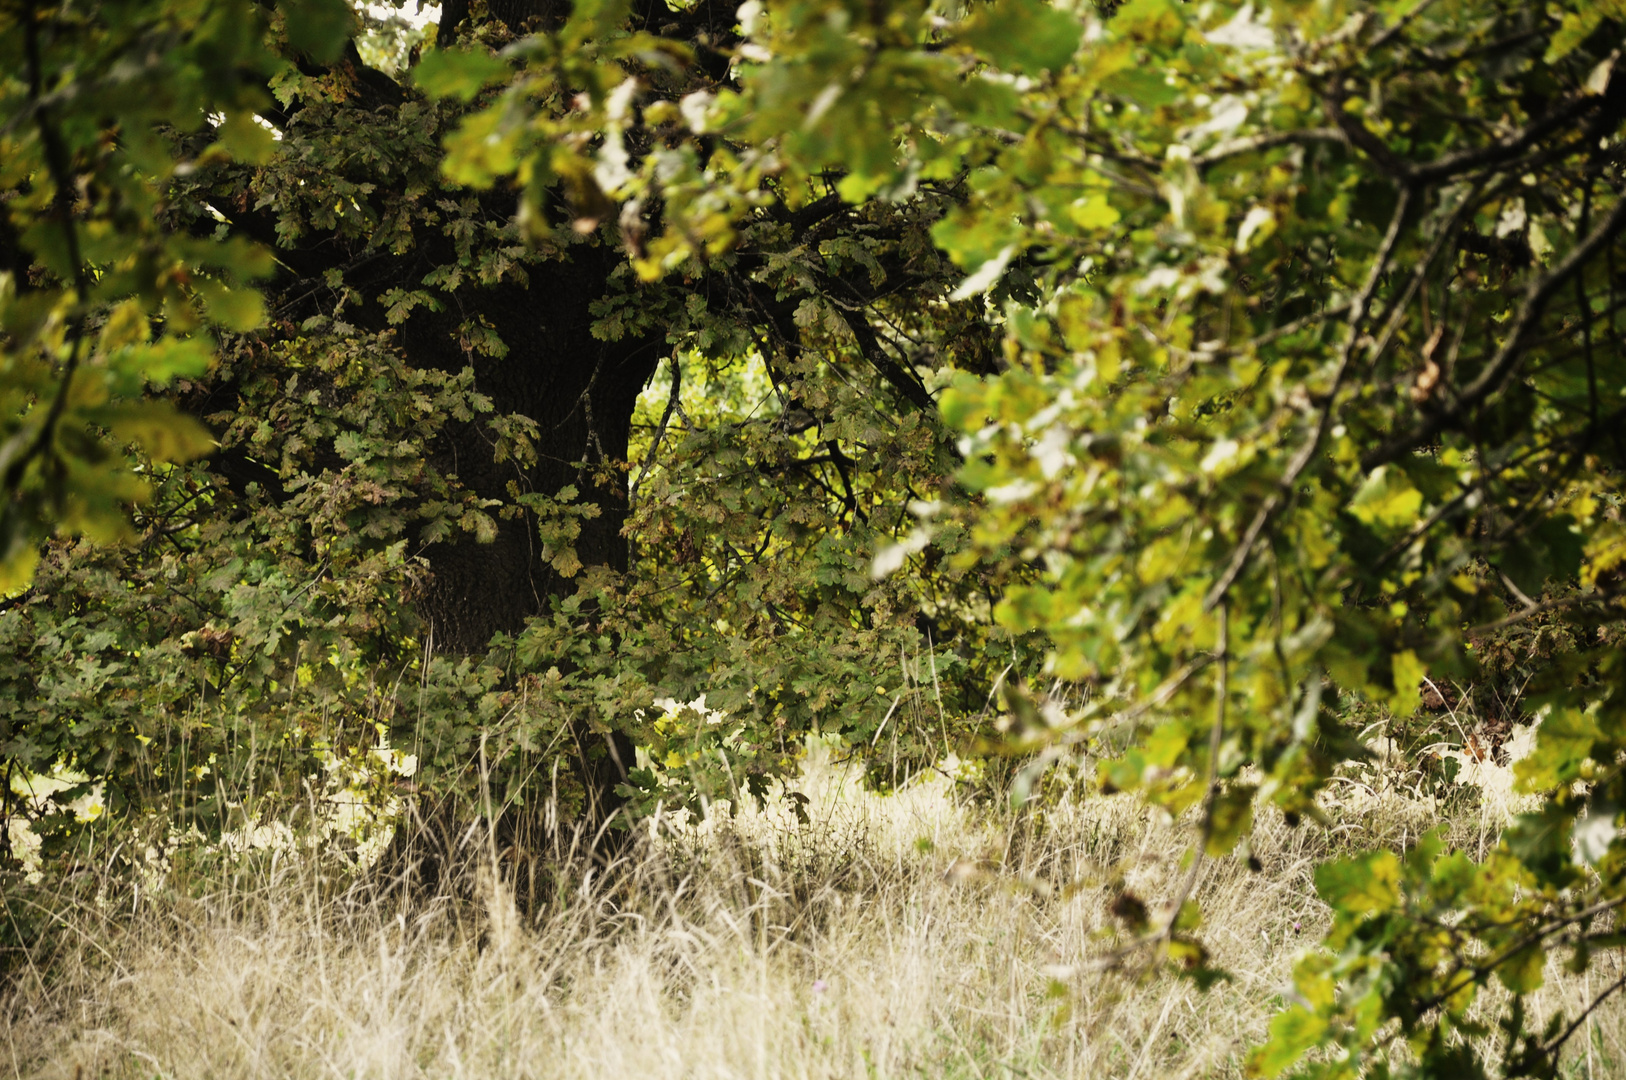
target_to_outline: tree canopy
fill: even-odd
[[[749,0],[451,3],[430,31],[336,1],[175,0],[76,6],[0,2],[0,577],[0,753],[11,770],[70,765],[129,822],[157,807],[213,823],[296,799],[311,758],[412,745],[426,792],[468,801],[490,782],[516,820],[587,819],[768,790],[809,730],[839,735],[887,786],[954,746],[1018,755],[1017,800],[1058,760],[1098,760],[1097,781],[1201,822],[1190,878],[1165,914],[1135,916],[1130,948],[1212,980],[1192,887],[1201,858],[1245,855],[1255,808],[1315,819],[1318,790],[1367,754],[1359,717],[1405,723],[1430,687],[1512,685],[1505,710],[1540,726],[1519,778],[1534,806],[1478,861],[1430,836],[1318,870],[1335,923],[1250,1066],[1262,1075],[1487,1075],[1474,995],[1494,978],[1512,993],[1495,1045],[1501,1075],[1552,1076],[1575,1023],[1527,1031],[1523,1012],[1548,952],[1613,950],[1626,881],[1622,610],[1622,173],[1624,7],[1580,0],[1280,0],[1275,4]],[[936,725],[892,720],[930,705]]]

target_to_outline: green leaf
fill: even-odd
[[[240,333],[259,329],[265,322],[265,310],[263,297],[257,290],[249,288],[229,288],[217,282],[205,279],[195,279],[194,287],[200,297],[205,301],[208,317],[210,321],[229,330]]]
[[[1550,582],[1565,584],[1573,582],[1580,571],[1584,547],[1583,538],[1572,517],[1566,514],[1543,519],[1535,528],[1509,542],[1505,548],[1493,556],[1494,565],[1527,596],[1539,597]]]
[[[109,364],[127,393],[138,393],[142,386],[163,387],[177,377],[197,378],[208,370],[212,354],[212,345],[207,339],[166,337],[154,342],[134,345],[116,350],[109,356]]]
[[[254,114],[245,110],[237,110],[230,113],[218,130],[220,146],[237,162],[252,165],[263,165],[272,159],[278,147],[278,141],[268,128],[256,120]]]
[[[1021,234],[1007,216],[987,213],[973,207],[962,207],[946,216],[932,227],[932,239],[959,265],[969,270],[982,267],[999,257],[1002,252],[1015,249],[1013,242]]]
[[[86,412],[88,418],[108,429],[118,441],[137,444],[144,453],[156,460],[181,463],[207,455],[216,447],[216,440],[199,421],[182,413],[168,402],[156,400],[108,406]]]
[[[1121,214],[1110,204],[1104,192],[1096,192],[1075,202],[1068,207],[1068,218],[1082,229],[1089,230],[1105,229],[1115,224],[1121,219]]]
[[[1370,526],[1392,528],[1415,524],[1422,501],[1422,494],[1414,487],[1404,473],[1381,466],[1369,475],[1349,504],[1349,510],[1358,520]]]
[[[1294,1006],[1277,1015],[1270,1023],[1270,1039],[1253,1051],[1248,1060],[1248,1073],[1270,1080],[1297,1062],[1308,1050],[1320,1044],[1328,1033],[1328,1020],[1316,1012],[1300,1006]]]
[[[284,14],[286,31],[289,44],[318,63],[332,63],[341,55],[353,29],[354,16],[346,0],[284,0],[279,8]]]
[[[1588,0],[1583,0],[1581,10],[1564,14],[1559,30],[1552,36],[1544,61],[1549,64],[1557,62],[1572,52],[1601,25],[1607,14],[1601,5]]]
[[[1145,108],[1155,108],[1173,103],[1180,98],[1180,89],[1159,71],[1131,68],[1116,73],[1102,82],[1103,89],[1109,93],[1125,98]]]
[[[1546,791],[1578,779],[1581,764],[1590,754],[1601,733],[1593,717],[1576,708],[1554,708],[1541,719],[1536,729],[1536,745],[1533,752],[1516,762],[1514,767],[1518,790],[1528,793]]]
[[[509,73],[508,64],[484,51],[473,50],[433,49],[425,53],[413,72],[413,80],[430,97],[451,97],[464,101],[472,100],[485,86],[505,79]]]
[[[1543,520],[1533,531],[1530,542],[1543,556],[1541,561],[1546,572],[1543,580],[1532,582],[1535,592],[1539,593],[1549,579],[1565,585],[1574,582],[1580,571],[1584,549],[1584,537],[1574,518],[1567,514],[1560,514]]]
[[[1503,842],[1508,851],[1541,880],[1561,886],[1573,876],[1572,854],[1571,847],[1575,814],[1553,803],[1548,803],[1536,812],[1518,815],[1503,834]]]
[[[1539,942],[1533,942],[1502,961],[1495,969],[1498,980],[1512,993],[1529,993],[1541,988],[1544,981],[1543,975],[1546,953]]]
[[[503,127],[500,115],[496,110],[486,110],[467,117],[445,141],[446,154],[441,166],[444,175],[454,183],[479,188],[488,187],[498,178],[518,167],[517,132]],[[539,158],[531,163],[539,174],[545,172],[545,158]]]
[[[1346,860],[1336,860],[1322,865],[1316,869],[1314,876],[1317,893],[1341,916],[1365,916],[1390,910],[1399,903],[1401,865],[1398,857],[1391,851],[1374,851]]]
[[[1000,0],[983,9],[961,36],[962,41],[1002,70],[1036,75],[1044,71],[1059,71],[1077,51],[1082,37],[1082,22],[1073,14],[1058,9],[1044,0]]]
[[[1209,855],[1216,856],[1225,854],[1234,848],[1239,839],[1251,829],[1253,820],[1253,802],[1258,788],[1253,785],[1239,784],[1231,786],[1220,792],[1214,800],[1211,812],[1206,850]]]

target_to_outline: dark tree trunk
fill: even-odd
[[[460,292],[455,315],[418,313],[403,329],[409,355],[419,365],[454,370],[473,360],[478,390],[491,397],[498,412],[524,414],[539,424],[538,464],[528,471],[494,461],[488,439],[477,423],[446,432],[447,461],[437,462],[483,497],[508,499],[508,485],[551,495],[571,484],[602,513],[584,522],[575,548],[581,563],[627,571],[630,547],[621,532],[627,513],[626,480],[621,474],[613,485],[594,487],[580,463],[624,462],[635,399],[654,371],[666,344],[659,336],[605,343],[592,336],[590,304],[604,294],[623,253],[603,244],[581,243],[558,260],[528,267],[529,284]],[[546,565],[532,523],[507,521],[490,545],[462,541],[438,546],[427,553],[435,578],[424,604],[438,649],[466,652],[482,649],[495,632],[515,632],[525,620],[546,610],[549,597],[568,595],[574,587]],[[634,0],[632,21],[645,29],[690,41],[705,56],[732,37],[737,5],[730,0],[701,0],[679,13],[660,0]],[[486,16],[503,22],[515,33],[554,28],[568,18],[571,0],[485,0]],[[456,327],[463,319],[483,316],[510,349],[500,360],[471,354],[455,346]],[[470,0],[445,0],[437,37],[441,46],[452,44],[470,12]]]
[[[626,475],[618,470],[610,483],[600,483],[595,466],[625,461],[634,402],[662,356],[663,339],[654,337],[605,342],[592,336],[590,304],[605,293],[608,277],[623,256],[608,247],[583,243],[557,260],[528,266],[529,283],[459,290],[441,314],[419,311],[400,328],[398,340],[413,366],[455,371],[472,365],[476,390],[491,399],[496,414],[520,414],[537,424],[535,466],[497,460],[486,416],[445,428],[433,464],[482,497],[511,503],[514,492],[554,496],[569,485],[600,509],[598,516],[584,520],[574,548],[583,565],[628,570],[628,542],[621,532],[627,513]],[[469,653],[484,650],[494,633],[518,633],[528,618],[546,612],[550,598],[569,595],[576,586],[545,562],[534,519],[499,519],[495,539],[484,544],[468,536],[432,546],[424,551],[434,576],[422,606],[438,651]],[[507,355],[491,357],[460,345],[459,326],[466,321],[483,322],[502,339]]]
[[[490,399],[497,414],[519,414],[536,423],[536,462],[498,461],[487,416],[447,424],[437,441],[433,464],[481,497],[511,503],[515,492],[554,496],[568,486],[600,512],[583,520],[574,548],[582,565],[628,570],[626,473],[594,467],[625,461],[635,400],[665,351],[664,333],[609,342],[593,337],[591,305],[609,290],[612,274],[626,257],[614,244],[590,238],[569,245],[554,258],[525,264],[526,279],[491,285],[468,284],[437,296],[441,311],[420,307],[397,329],[396,339],[412,366],[456,372],[472,366],[476,390]],[[421,604],[434,650],[443,653],[479,654],[497,633],[515,633],[576,587],[545,561],[536,521],[525,516],[498,517],[495,537],[484,544],[467,535],[433,545],[423,552],[432,576]],[[349,265],[344,282],[361,301],[346,307],[345,319],[375,331],[389,328],[380,297],[390,288],[418,289],[429,269],[457,261],[452,242],[434,229],[424,229],[405,253],[357,249],[356,242],[308,235],[281,259],[303,290],[333,267]],[[733,0],[703,0],[678,14],[660,0],[635,0],[633,22],[643,28],[693,42],[709,75],[727,71],[713,47],[728,42],[736,16]],[[587,824],[596,831],[622,803],[615,791],[633,762],[633,744],[625,735],[595,736],[583,717],[573,728],[576,764],[589,800]],[[570,0],[487,0],[485,11],[517,33],[554,27],[569,15]],[[353,69],[358,109],[395,109],[408,97],[387,75],[367,68],[352,45],[339,63]],[[238,207],[227,212],[237,226],[265,243],[280,245],[275,220]],[[439,35],[442,45],[452,43],[469,15],[469,0],[446,0]],[[464,340],[463,326],[485,327],[503,342],[504,356],[488,355]],[[274,110],[266,114],[285,127],[297,117]],[[246,476],[252,462],[234,464]]]
[[[582,520],[574,546],[581,564],[627,572],[630,546],[622,532],[628,508],[626,473],[595,466],[625,462],[635,401],[663,354],[660,336],[605,342],[592,335],[591,303],[603,295],[622,254],[606,246],[582,242],[560,258],[528,267],[529,283],[462,289],[441,314],[418,313],[401,328],[400,342],[414,366],[457,370],[472,364],[477,391],[491,399],[496,414],[519,414],[536,422],[536,464],[526,467],[495,459],[494,442],[483,417],[446,427],[434,463],[481,497],[511,502],[515,491],[556,496],[566,487],[576,487],[579,501],[595,504],[599,514]],[[499,518],[495,538],[486,543],[469,536],[431,546],[423,552],[433,576],[421,604],[435,651],[465,654],[482,652],[496,633],[519,633],[528,618],[547,613],[551,600],[571,595],[576,585],[546,562],[534,517]],[[624,734],[596,735],[582,716],[572,727],[575,763],[588,800],[585,828],[597,835],[625,802],[616,792],[634,762],[634,743]],[[508,352],[497,358],[461,347],[457,328],[468,319],[481,320],[499,335]]]

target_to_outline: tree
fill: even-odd
[[[606,196],[580,167],[531,182],[539,212],[515,217],[516,193],[440,147],[482,80],[508,70],[491,50],[551,39],[595,92],[622,55],[655,66],[673,100],[725,80],[734,17],[710,6],[563,12],[508,4],[473,18],[450,6],[417,72],[410,64],[427,42],[385,38],[342,6],[290,5],[254,16],[223,6],[153,10],[194,48],[152,75],[185,83],[224,19],[243,40],[231,82],[145,113],[108,98],[86,108],[58,182],[31,141],[14,158],[18,191],[72,191],[89,168],[121,175],[142,200],[136,227],[114,219],[109,250],[69,261],[96,276],[148,243],[166,254],[136,268],[212,314],[231,308],[215,353],[169,297],[141,295],[166,348],[189,349],[190,366],[153,367],[152,391],[177,374],[166,400],[209,427],[217,447],[190,421],[83,442],[82,430],[109,427],[97,413],[52,418],[49,388],[83,385],[83,370],[40,363],[17,408],[18,439],[33,439],[19,493],[15,550],[31,558],[40,533],[79,524],[64,508],[84,493],[65,467],[145,435],[122,475],[157,479],[125,553],[54,544],[38,587],[15,596],[9,761],[36,770],[66,757],[94,763],[134,803],[153,737],[129,719],[143,710],[178,717],[213,693],[238,702],[241,727],[176,753],[251,757],[263,738],[307,738],[364,751],[377,722],[424,740],[422,704],[382,690],[359,704],[350,689],[427,650],[441,709],[432,760],[450,773],[470,768],[479,725],[511,719],[507,748],[572,745],[586,818],[601,822],[627,797],[635,710],[661,690],[695,696],[725,664],[740,676],[730,707],[772,727],[745,773],[753,791],[793,761],[795,734],[839,712],[845,725],[877,725],[886,711],[867,652],[895,655],[924,616],[866,573],[874,538],[898,527],[911,484],[930,494],[949,460],[914,359],[986,364],[990,340],[970,307],[944,322],[922,319],[919,299],[946,291],[948,278],[925,233],[943,196],[859,211],[832,194],[731,219],[729,253],[666,283],[641,280],[626,259],[642,227],[636,215],[606,218]],[[98,74],[79,57],[97,41],[101,68],[119,72],[156,34],[39,7],[18,14],[49,43],[36,89],[17,89],[19,116],[44,95],[71,101]],[[667,438],[685,364],[728,370],[759,364],[774,398],[765,412]],[[639,392],[664,360],[673,394],[640,466],[650,543],[628,588],[629,435]],[[11,202],[13,280],[49,293],[28,228],[34,203]],[[122,212],[59,198],[56,226],[75,237]],[[155,164],[125,161],[122,137],[136,127],[156,133]],[[88,652],[107,660],[90,682],[57,679],[52,672]],[[568,125],[580,96],[554,93],[547,106]],[[167,450],[172,461],[208,454],[198,465],[165,471],[144,464]],[[141,394],[140,369],[113,389],[129,409]],[[196,793],[204,806],[224,800],[218,768]],[[532,764],[503,773],[521,800]],[[73,739],[53,724],[66,711],[84,718]],[[689,492],[678,507],[674,467],[687,463]],[[951,604],[936,605],[938,629],[961,619]],[[99,296],[81,309],[87,326],[104,316]],[[352,716],[344,736],[315,714]],[[118,499],[106,497],[101,520],[120,523]],[[713,785],[737,782],[713,761]],[[157,656],[180,666],[155,680]],[[270,708],[308,719],[269,721]],[[455,100],[425,99],[419,83]]]
[[[1427,837],[1410,853],[1378,852],[1321,868],[1317,886],[1336,913],[1327,948],[1299,965],[1300,1003],[1285,1010],[1251,1067],[1273,1076],[1319,1045],[1341,1051],[1303,1069],[1313,1075],[1484,1075],[1489,1051],[1508,1075],[1550,1076],[1586,1015],[1526,1031],[1525,1004],[1550,949],[1565,948],[1578,968],[1617,941],[1611,923],[1622,902],[1619,647],[1619,400],[1626,364],[1619,350],[1616,253],[1626,220],[1616,144],[1626,115],[1626,84],[1616,70],[1623,13],[1608,5],[1287,3],[1271,10],[1134,0],[1103,24],[1047,4],[999,3],[945,18],[924,5],[767,4],[743,10],[740,80],[694,110],[693,140],[672,139],[614,194],[663,201],[667,222],[644,272],[705,252],[714,205],[745,205],[761,181],[843,173],[837,190],[853,202],[904,197],[919,179],[961,175],[974,193],[933,227],[933,239],[969,272],[956,296],[993,292],[1010,367],[996,378],[961,379],[942,401],[945,418],[964,432],[962,482],[980,496],[952,513],[965,563],[1016,574],[993,616],[1012,632],[1043,631],[1049,674],[1088,687],[1088,705],[1061,721],[1013,698],[1013,731],[1050,759],[1076,746],[1129,745],[1101,765],[1103,786],[1135,788],[1171,811],[1201,813],[1200,859],[1244,844],[1258,799],[1313,817],[1317,787],[1366,750],[1341,723],[1354,701],[1414,713],[1424,677],[1488,675],[1476,655],[1503,630],[1565,612],[1561,645],[1523,703],[1539,724],[1536,753],[1518,766],[1524,791],[1543,797],[1481,865]],[[1140,942],[1208,979],[1189,890]],[[1496,979],[1512,994],[1496,1040],[1470,1010],[1477,990]],[[704,136],[737,138],[760,173],[705,161]],[[491,172],[537,168],[524,146],[505,146],[486,161]],[[467,130],[505,115],[529,115],[515,90]],[[930,544],[929,525],[881,563],[891,567]]]
[[[1344,721],[1357,707],[1412,714],[1424,676],[1477,678],[1497,633],[1555,618],[1561,643],[1522,707],[1541,725],[1521,782],[1541,803],[1478,865],[1435,839],[1322,867],[1317,883],[1336,920],[1252,1068],[1271,1076],[1330,1046],[1310,1074],[1483,1075],[1488,1051],[1509,1075],[1551,1076],[1576,1023],[1528,1032],[1523,1007],[1554,947],[1584,967],[1622,906],[1619,519],[1621,128],[1626,112],[1616,5],[1288,0],[1271,9],[1135,0],[1105,12],[1029,0],[949,7],[800,0],[681,10],[588,0],[564,7],[456,9],[401,79],[365,63],[341,11],[292,5],[242,37],[242,60],[157,128],[86,121],[66,158],[51,149],[54,116],[77,98],[42,78],[8,84],[7,110],[39,131],[8,177],[9,265],[59,317],[8,321],[8,357],[33,349],[6,478],[26,547],[89,487],[52,461],[89,460],[88,423],[125,438],[109,413],[69,413],[82,344],[113,303],[174,288],[160,340],[191,361],[115,360],[130,331],[105,331],[101,367],[128,401],[146,377],[187,373],[171,397],[221,432],[213,468],[150,466],[200,449],[154,441],[127,471],[161,475],[133,555],[50,546],[36,595],[10,601],[6,759],[35,766],[71,755],[108,778],[137,772],[136,703],[178,719],[197,699],[188,662],[240,718],[177,738],[163,768],[198,779],[188,805],[232,804],[214,763],[271,744],[365,752],[368,731],[411,730],[447,787],[534,803],[560,744],[579,746],[581,808],[752,790],[794,761],[788,737],[823,724],[874,747],[916,635],[956,633],[950,695],[964,717],[1010,668],[1006,744],[1046,762],[1088,747],[1104,756],[1098,780],[1201,820],[1195,860],[1244,850],[1256,805],[1314,818],[1318,787],[1366,752]],[[1136,949],[1209,979],[1192,876],[1167,911],[1137,927]],[[119,279],[120,253],[53,254],[78,219],[169,252],[168,274]],[[26,8],[118,71],[147,26]],[[237,287],[277,245],[268,332]],[[724,370],[704,425],[684,419],[682,375]],[[198,371],[194,305],[231,330],[207,379]],[[1035,708],[1022,686],[1042,676],[1069,686],[1083,704],[1068,716]],[[1493,978],[1512,993],[1496,1040],[1469,1007]],[[638,388],[661,366],[671,394],[634,440]],[[414,662],[420,625],[483,657]],[[122,219],[91,165],[130,185],[153,213]],[[121,138],[138,129],[160,141],[132,170]],[[125,712],[83,701],[113,685],[131,695]],[[196,113],[220,101],[220,152]],[[73,708],[82,720],[70,738],[44,718]],[[412,668],[415,693],[376,673]],[[197,28],[218,8],[170,12]]]

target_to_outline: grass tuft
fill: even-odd
[[[1335,828],[1289,827],[1264,811],[1250,849],[1263,868],[1253,873],[1241,856],[1207,861],[1197,884],[1206,919],[1200,935],[1232,979],[1207,992],[1152,965],[1109,962],[1128,937],[1109,909],[1128,890],[1156,917],[1182,878],[1180,859],[1192,835],[1123,796],[1060,797],[1040,815],[974,812],[941,777],[884,797],[864,792],[853,773],[822,758],[800,782],[810,821],[801,823],[780,805],[715,813],[699,824],[647,822],[628,856],[609,872],[583,865],[552,875],[552,891],[524,916],[498,875],[477,866],[474,894],[426,901],[346,884],[321,863],[293,857],[239,864],[214,887],[160,888],[115,911],[86,902],[56,913],[68,928],[56,953],[22,969],[0,1003],[0,1060],[16,1077],[421,1078],[537,1078],[1109,1077],[1127,1079],[1239,1076],[1247,1048],[1262,1037],[1296,956],[1320,937],[1326,917],[1309,884],[1312,866],[1340,846],[1403,845],[1434,823],[1437,807],[1400,792],[1370,792],[1335,807]],[[1574,1066],[1605,1077],[1622,1061],[1626,1027],[1618,1013],[1602,1016]],[[1575,1006],[1586,987],[1554,972],[1545,1007]],[[1476,810],[1452,827],[1455,844],[1481,844],[1486,823]]]

